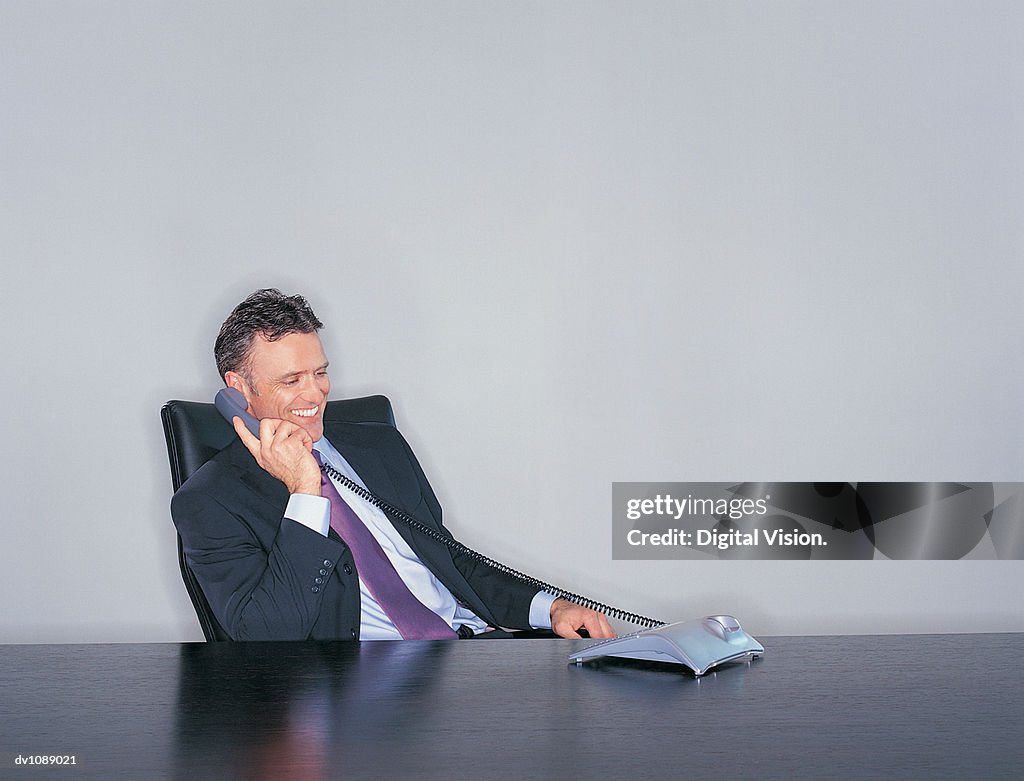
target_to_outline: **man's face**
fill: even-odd
[[[327,370],[328,362],[317,333],[291,333],[275,341],[269,341],[257,334],[250,355],[251,378],[256,394],[242,376],[234,372],[226,372],[225,379],[227,384],[241,391],[249,404],[249,411],[258,419],[275,418],[295,423],[304,429],[315,442],[323,436],[323,412],[330,386]]]

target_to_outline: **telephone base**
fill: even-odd
[[[681,665],[690,668],[698,678],[717,666],[757,658],[764,654],[763,646],[744,631],[734,617],[722,614],[689,621],[669,624],[652,629],[643,630],[600,642],[570,654],[568,660],[581,666],[586,661],[605,656]]]

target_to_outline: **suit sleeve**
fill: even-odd
[[[216,491],[216,465],[210,465],[208,474],[198,473],[175,494],[171,503],[172,516],[180,534],[186,558],[216,616],[229,635],[236,640],[299,640],[308,638],[317,619],[334,569],[343,564],[340,559],[349,552],[340,542],[323,536],[297,522],[281,517],[274,522],[270,514],[265,524],[246,511],[244,504],[231,510],[222,503],[223,491]]]

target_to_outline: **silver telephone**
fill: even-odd
[[[729,615],[714,615],[700,619],[673,623],[650,629],[638,631],[600,642],[570,654],[569,661],[578,664],[603,656],[608,656],[685,665],[699,677],[713,668],[726,663],[756,658],[764,654],[763,646],[743,630],[736,618]]]

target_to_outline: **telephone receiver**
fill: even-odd
[[[448,547],[455,553],[469,557],[533,587],[646,629],[592,646],[571,656],[570,660],[580,664],[583,660],[602,655],[620,656],[624,658],[668,660],[688,666],[699,676],[714,666],[738,659],[761,655],[764,649],[751,637],[740,630],[738,622],[730,616],[709,617],[703,621],[671,624],[604,604],[525,574],[469,548],[453,538],[446,536],[348,478],[327,463],[320,467],[325,473],[368,502],[417,532]],[[254,436],[259,437],[259,421],[247,411],[248,405],[243,394],[235,388],[226,387],[217,392],[214,402],[215,407],[230,424],[238,416]],[[728,624],[724,628],[707,624],[711,619]]]
[[[232,423],[234,417],[239,417],[254,436],[259,438],[260,432],[260,425],[258,420],[248,412],[248,404],[243,394],[235,388],[227,387],[219,390],[214,399],[215,407],[228,422]]]

